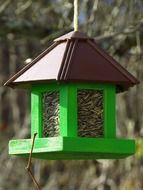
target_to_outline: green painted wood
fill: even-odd
[[[33,92],[39,96],[39,106],[36,106],[37,108],[32,109],[32,118],[34,125],[32,125],[32,136],[34,130],[34,133],[37,129],[36,119],[34,118],[39,118],[39,124],[38,132],[41,136],[43,130],[39,128],[41,127],[42,128],[42,116],[40,119],[40,115],[42,115],[42,108],[40,104],[41,100],[40,99],[41,94],[44,92],[59,90],[60,92],[60,128],[61,136],[70,136],[72,137],[77,136],[77,90],[80,89],[86,89],[103,90],[104,94],[104,137],[107,138],[115,138],[116,136],[116,132],[115,111],[115,85],[107,84],[98,84],[90,83],[92,84],[84,83],[77,83],[63,84],[59,84],[52,82],[53,83],[43,84],[33,85],[33,89],[32,87]],[[38,105],[38,99],[34,98],[35,99],[32,98],[33,105]]]
[[[77,135],[77,92],[76,88],[72,85],[62,85],[60,92],[60,125],[61,135],[63,136],[76,137]]]
[[[104,153],[108,153],[112,154],[113,153],[120,154],[124,154],[135,153],[135,144],[134,140],[127,139],[129,140],[123,139],[116,139],[92,138],[73,138],[67,137],[69,138],[64,138],[64,145],[63,150],[66,151],[83,152],[89,152]]]
[[[43,93],[41,92],[54,91],[56,90],[59,91],[62,85],[61,85],[56,82],[50,82],[52,83],[48,83],[42,84],[43,83],[39,84],[34,84],[32,87],[32,89],[36,92]]]
[[[102,90],[106,88],[108,86],[113,86],[112,84],[108,84],[94,83],[62,83],[53,82],[49,83],[44,83],[46,84],[42,83],[34,84],[32,85],[32,89],[39,92],[43,92],[53,90],[53,91],[55,90],[59,90],[63,87],[69,85],[67,86],[72,86],[76,88],[77,90],[77,88],[82,89],[97,89]]]
[[[62,137],[54,137],[50,138],[36,138],[35,140],[34,147],[34,151],[32,152],[37,152],[42,154],[42,153],[46,152],[59,151],[63,150],[63,141]],[[19,140],[11,140],[9,143],[9,154],[22,154],[29,153],[31,149],[32,143],[32,139],[21,139]]]
[[[85,153],[69,152],[61,152],[63,151],[59,152],[43,153],[42,154],[38,153],[34,153],[32,156],[32,157],[37,159],[52,160],[88,160],[105,159],[121,159],[125,158],[129,156],[131,156],[131,154],[125,154],[119,155],[112,153],[112,155],[110,154],[103,154]],[[17,155],[15,156],[25,157],[23,158],[28,158],[29,156],[28,152],[27,154],[23,154]]]
[[[103,90],[107,88],[107,86],[111,87],[110,86],[112,87],[114,85],[110,84],[106,84],[94,83],[70,83],[73,85],[78,89],[90,89],[99,90]]]
[[[31,124],[32,122],[31,131],[31,135],[33,138],[34,133],[37,133],[37,136],[35,137],[43,137],[43,122],[42,124],[43,116],[43,111],[42,98],[42,94],[45,92],[52,91],[56,91],[60,90],[59,84],[58,86],[56,83],[49,83],[47,84],[37,84],[39,85],[34,84],[32,87],[31,104],[32,105],[31,108]]]
[[[89,138],[69,137],[54,137],[50,138],[36,138],[35,141],[33,152],[33,157],[37,158],[46,159],[50,159],[54,160],[59,159],[104,159],[115,159],[122,158],[126,157],[135,153],[135,144],[134,140],[118,139]],[[32,143],[32,139],[24,139],[22,140],[13,140],[9,142],[9,153],[12,154],[22,156],[28,156],[29,153],[31,149]]]
[[[116,112],[115,108],[116,110],[116,96],[115,98],[116,89],[115,85],[106,85],[106,88],[104,90],[104,137],[107,138],[116,138],[116,113],[114,112]]]
[[[37,134],[36,138],[38,138],[42,137],[43,130],[42,129],[42,101],[41,94],[39,92],[35,91],[32,88],[31,99],[31,138],[33,137],[34,133],[38,133]]]
[[[31,101],[31,137],[33,137],[34,132],[38,134],[35,140],[34,148],[32,156],[36,158],[54,160],[61,159],[65,159],[69,160],[74,159],[80,160],[78,159],[115,159],[124,158],[131,155],[135,153],[135,140],[120,139],[116,139],[116,135],[115,106],[115,85],[106,84],[70,83],[63,84],[59,83],[51,82],[53,83],[41,84],[36,84],[32,86]],[[87,138],[77,137],[77,89],[88,89],[103,90],[104,94],[104,138]],[[60,137],[42,138],[43,129],[42,131],[42,93],[50,91],[60,91]],[[12,154],[25,157],[28,157],[31,149],[32,143],[32,138],[31,139],[11,140],[9,143],[9,153]]]

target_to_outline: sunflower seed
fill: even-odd
[[[88,90],[78,90],[78,136],[85,137],[103,137],[103,95],[102,91]]]
[[[52,137],[59,136],[60,132],[59,125],[59,93],[57,92],[47,92],[43,93],[43,136],[46,137]]]

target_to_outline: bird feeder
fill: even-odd
[[[9,143],[9,153],[12,154],[22,156],[28,156],[31,149],[33,135],[37,133],[32,156],[36,158],[47,159],[115,159],[127,157],[135,153],[135,141],[130,139],[121,139],[116,137],[116,115],[115,111],[116,105],[116,93],[124,91],[140,82],[134,77],[110,56],[100,48],[97,45],[94,40],[85,34],[78,31],[73,31],[55,40],[53,44],[29,64],[6,82],[5,85],[12,87],[23,88],[31,91],[31,139],[27,139],[11,140]]]

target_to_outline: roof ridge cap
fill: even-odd
[[[54,40],[55,42],[58,41],[73,40],[77,39],[81,40],[85,40],[90,39],[94,40],[94,38],[89,37],[87,34],[79,31],[72,31],[70,32],[65,34],[59,37]]]

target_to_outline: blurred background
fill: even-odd
[[[143,0],[82,0],[80,3],[80,14],[79,18],[80,30],[95,38],[100,47],[104,48],[112,56],[129,71],[141,81],[140,85],[134,87],[127,92],[123,93],[117,95],[117,137],[135,138],[137,145],[137,154],[124,160],[82,161],[51,161],[33,160],[32,169],[43,190],[130,190],[143,190],[143,142],[142,138],[143,134],[143,87],[142,83],[143,79],[143,56],[142,52],[143,44]],[[15,90],[2,86],[7,79],[18,71],[32,59],[38,55],[52,43],[53,39],[63,34],[73,30],[73,0],[0,0],[0,97],[0,190],[23,190],[27,189],[34,190],[34,186],[25,169],[27,163],[27,159],[13,157],[8,154],[8,141],[13,138],[27,138],[30,133],[30,93],[25,91]]]

